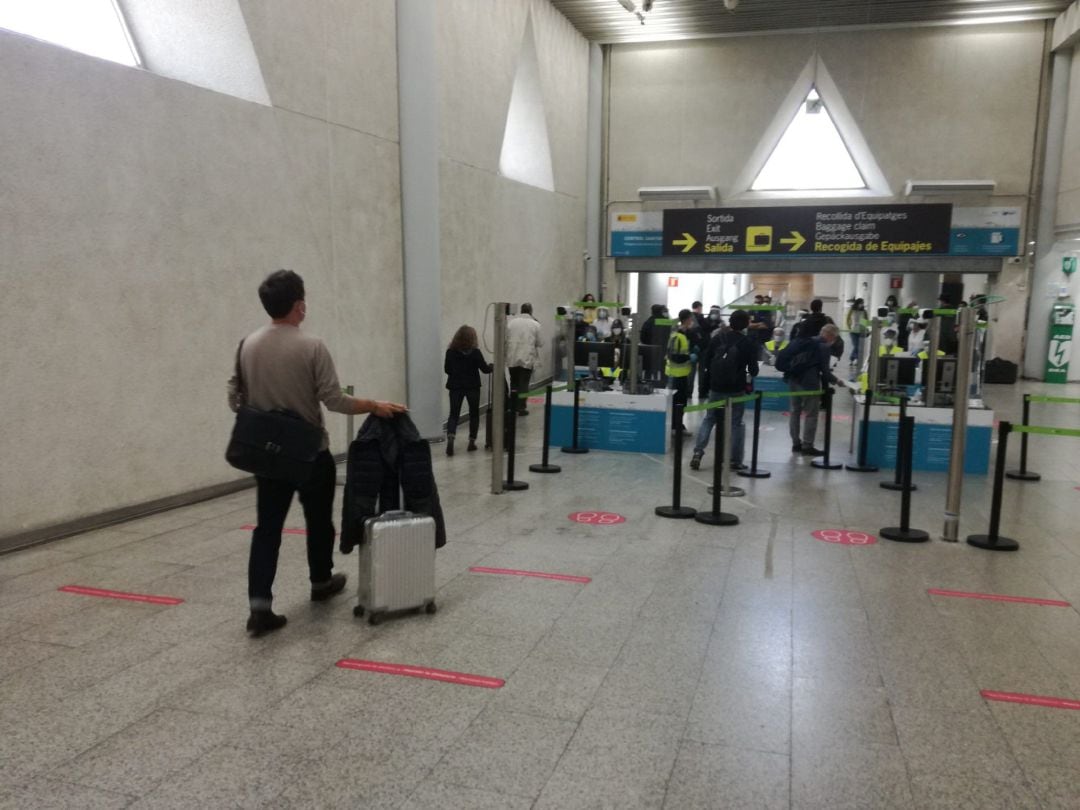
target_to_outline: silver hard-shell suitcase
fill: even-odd
[[[369,615],[369,624],[378,625],[386,614],[399,611],[424,609],[429,613],[435,613],[435,522],[432,517],[404,511],[392,511],[364,521],[364,541],[359,550],[359,569],[358,604],[354,609],[354,616]]]

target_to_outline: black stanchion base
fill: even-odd
[[[771,477],[771,472],[763,469],[754,470],[750,469],[742,470],[735,471],[737,475],[748,478],[766,478]]]
[[[1009,470],[1004,473],[1006,477],[1013,480],[1030,481],[1038,481],[1042,479],[1040,474],[1028,471],[1014,470]]]
[[[503,480],[503,489],[509,491],[518,491],[527,490],[529,486],[528,482],[516,481],[507,481]]]
[[[899,484],[894,481],[884,481],[879,484],[881,488],[892,491],[903,491],[904,489],[903,485]],[[910,487],[909,491],[915,491],[919,488],[913,483]]]
[[[722,512],[703,511],[698,513],[694,516],[694,520],[702,524],[721,526],[730,526],[737,525],[739,521],[738,517],[734,514]]]
[[[811,463],[812,466],[819,469],[839,469],[843,467],[843,464],[836,462],[827,461],[823,458],[818,459],[814,459]]]
[[[1019,549],[1019,542],[1006,537],[1000,536],[993,540],[987,535],[969,535],[966,540],[968,544],[981,549],[993,551],[1014,551]]]
[[[927,542],[930,538],[929,533],[916,529],[908,529],[906,531],[899,527],[887,527],[880,530],[879,535],[885,538],[899,542],[914,543]]]
[[[539,473],[557,473],[561,472],[561,467],[557,465],[547,464],[532,464],[528,468],[530,472]]]
[[[657,506],[654,511],[657,516],[674,519],[688,519],[692,518],[697,514],[697,510],[684,506],[677,507],[671,506]]]
[[[589,448],[577,447],[561,447],[561,452],[569,454],[585,454],[589,452]]]
[[[844,468],[849,471],[864,473],[878,472],[879,470],[878,466],[868,465],[863,465],[855,463],[857,464],[845,464]]]
[[[740,497],[745,496],[746,492],[742,489],[737,487],[726,487],[721,489],[721,495],[724,497]],[[713,494],[714,489],[711,485],[707,489],[708,494]]]

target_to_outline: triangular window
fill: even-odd
[[[114,0],[0,0],[0,27],[76,51],[129,66],[138,66],[140,61],[119,8]]]
[[[527,21],[517,65],[504,133],[499,166],[500,174],[511,179],[550,191],[554,191],[554,178],[537,54],[531,18]]]
[[[809,61],[771,123],[729,194],[728,199],[819,198],[836,197],[886,197],[892,195],[887,182],[823,62],[816,54]]]
[[[816,88],[812,88],[751,187],[753,191],[859,189],[866,189],[866,184]]]

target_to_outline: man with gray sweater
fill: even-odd
[[[346,575],[332,572],[335,531],[332,515],[337,470],[329,448],[320,402],[332,411],[347,414],[370,413],[384,419],[406,410],[405,405],[350,397],[342,393],[332,359],[323,341],[299,331],[306,314],[305,290],[302,278],[291,270],[278,270],[266,278],[259,288],[259,297],[272,322],[242,340],[238,357],[243,382],[234,375],[229,384],[229,404],[234,412],[243,404],[262,410],[289,409],[323,430],[323,441],[310,480],[297,488],[293,483],[257,476],[257,525],[253,533],[248,568],[250,614],[246,631],[257,637],[286,625],[286,617],[272,612],[272,587],[276,573],[282,530],[295,492],[299,493],[307,529],[307,551],[312,601],[323,601],[344,590]]]

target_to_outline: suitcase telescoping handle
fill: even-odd
[[[394,519],[414,516],[412,512],[405,510],[391,510],[382,513],[376,517],[379,519]]]

